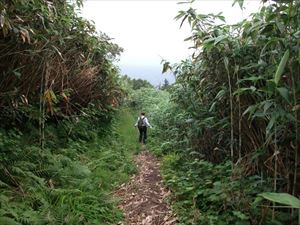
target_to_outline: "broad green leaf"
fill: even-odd
[[[279,82],[282,75],[288,59],[289,57],[289,50],[285,50],[287,51],[285,52],[283,57],[282,58],[275,74],[274,80],[276,85],[278,85]]]
[[[221,21],[225,23],[226,21],[225,17],[221,15],[217,17],[221,20]]]
[[[283,23],[282,22],[276,21],[276,24],[281,33],[284,33],[285,27]]]
[[[278,91],[283,98],[289,103],[290,103],[289,92],[287,88],[283,87],[280,87],[276,89],[278,90]]]
[[[252,204],[252,206],[256,208],[263,200],[264,198],[260,196],[257,196],[255,200]]]
[[[209,38],[204,41],[203,40],[203,44],[213,43],[215,40],[215,38]]]
[[[287,193],[278,193],[270,192],[266,192],[258,195],[268,200],[278,203],[290,206],[293,208],[297,208],[300,209],[300,199],[299,199],[294,196]]]
[[[216,39],[215,37],[215,42],[214,43],[215,45],[224,40],[227,39],[227,36],[223,35],[218,36]]]

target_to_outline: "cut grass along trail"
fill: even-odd
[[[169,193],[163,185],[161,176],[160,175],[160,164],[157,158],[152,155],[149,151],[144,148],[140,154],[135,159],[138,169],[138,173],[132,177],[130,181],[126,184],[121,185],[116,192],[115,195],[122,199],[119,206],[124,212],[125,216],[125,220],[118,225],[172,225],[176,223],[176,219],[170,208],[165,200]]]

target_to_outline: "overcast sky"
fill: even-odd
[[[190,4],[177,4],[179,1],[171,0],[85,0],[82,15],[86,18],[95,22],[97,29],[105,33],[115,40],[113,41],[124,49],[118,63],[122,74],[126,74],[134,78],[140,78],[149,80],[152,84],[157,85],[162,82],[166,78],[172,82],[173,79],[171,74],[165,75],[161,75],[162,66],[160,63],[162,58],[174,63],[186,58],[191,52],[187,49],[192,45],[183,40],[190,35],[190,28],[186,25],[179,29],[180,21],[175,21],[174,18],[179,10],[189,9]],[[248,17],[250,13],[258,11],[260,4],[260,0],[245,0],[245,10],[241,11],[238,5],[232,7],[232,0],[198,0],[191,5],[201,13],[217,13],[222,12],[226,19],[227,23],[232,24]]]

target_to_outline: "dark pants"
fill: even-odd
[[[144,126],[140,128],[139,129],[139,133],[140,133],[139,137],[139,141],[140,143],[144,143],[145,144],[146,143],[147,135],[147,128],[148,127]]]

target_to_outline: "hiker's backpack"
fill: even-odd
[[[145,117],[141,118],[143,117],[139,117],[138,124],[138,128],[141,128],[145,126],[145,125],[144,121]]]

